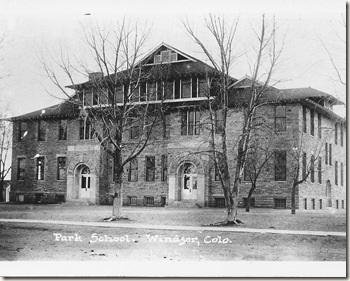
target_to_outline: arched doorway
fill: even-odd
[[[179,183],[180,198],[183,200],[197,200],[197,170],[195,165],[189,162],[185,162],[180,166],[178,172],[179,178],[178,185]]]
[[[332,207],[332,201],[331,196],[332,198],[331,186],[332,188],[330,180],[327,180],[326,183],[326,191],[327,203],[327,207]]]
[[[80,174],[79,194],[79,198],[90,198],[91,186],[91,178],[90,171],[89,167],[88,167],[84,165],[81,169]]]

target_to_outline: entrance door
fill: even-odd
[[[184,165],[182,181],[182,199],[197,199],[197,179],[196,168],[193,164],[189,163],[185,163]]]
[[[81,176],[79,193],[79,197],[82,198],[89,198],[90,196],[90,184],[91,180],[90,171],[88,167],[84,167],[81,172]]]

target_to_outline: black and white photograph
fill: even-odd
[[[346,75],[347,1],[295,1],[163,0],[78,0],[74,1],[0,0],[0,276],[7,277],[346,277],[347,247],[347,168]]]

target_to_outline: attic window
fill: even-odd
[[[155,55],[154,58],[154,62],[155,64],[164,63],[170,63],[176,61],[177,61],[178,58],[177,53],[173,53],[169,50],[165,50],[167,51],[161,51],[160,55]]]

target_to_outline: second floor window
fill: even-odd
[[[332,165],[332,144],[329,144],[329,165]]]
[[[334,133],[334,143],[337,144],[338,142],[338,124],[335,124]]]
[[[315,159],[313,155],[311,155],[310,166],[310,179],[313,184],[315,180],[315,164],[314,166]]]
[[[314,117],[315,115],[314,110],[310,110],[310,133],[313,137],[314,135]]]
[[[45,121],[41,120],[39,120],[38,123],[38,141],[46,141],[47,133],[47,123]]]
[[[322,184],[322,160],[320,156],[318,159],[318,183],[321,184]]]
[[[318,115],[318,138],[322,138],[322,116],[319,112]]]
[[[100,101],[99,97],[99,93],[98,90],[94,89],[92,91],[92,104],[95,105],[99,105]]]
[[[24,140],[23,139],[27,134],[28,133],[27,128],[27,122],[21,122],[23,121],[19,122],[19,133],[18,140],[20,141]]]
[[[17,179],[20,180],[24,180],[25,175],[25,171],[26,165],[25,166],[26,162],[25,164],[26,159],[24,158],[18,158],[17,167]]]
[[[83,140],[93,139],[94,134],[94,130],[91,123],[88,119],[84,119],[86,120],[80,120],[80,139]]]
[[[67,122],[68,124],[67,120],[59,120],[59,140],[67,140]]]
[[[39,180],[44,180],[44,172],[45,162],[45,158],[43,157],[38,157],[36,163],[36,179]]]
[[[146,159],[146,181],[155,181],[155,157],[153,156],[146,156],[145,161]]]
[[[327,166],[328,162],[328,143],[325,143],[325,163]]]
[[[199,135],[200,133],[200,114],[198,110],[194,109],[190,109],[181,112],[181,135]]]
[[[135,158],[128,163],[130,163],[129,167],[128,180],[129,182],[133,182],[138,181],[138,163],[137,158]]]
[[[335,185],[338,185],[338,163],[339,162],[335,161],[335,166],[334,164],[335,168]]]
[[[340,168],[340,185],[343,186],[344,182],[344,167],[343,163],[341,163]]]
[[[340,131],[340,144],[343,148],[343,139],[344,135],[343,137],[344,133],[344,129],[343,124],[341,124]]]
[[[275,151],[275,181],[286,181],[287,167],[287,156],[286,151]]]
[[[281,105],[275,107],[275,131],[286,131],[286,107]]]
[[[302,158],[302,178],[305,179],[307,174],[307,155],[304,151]]]

